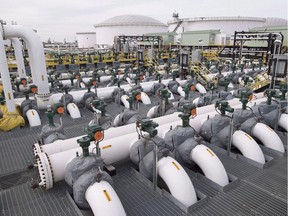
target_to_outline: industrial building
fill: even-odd
[[[78,48],[94,48],[96,44],[96,32],[80,32],[75,34],[77,35]]]

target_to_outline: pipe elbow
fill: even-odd
[[[257,123],[254,127],[251,132],[251,135],[255,137],[260,140],[263,144],[265,146],[274,150],[284,153],[284,146],[281,140],[274,130],[273,130],[268,126],[262,123]]]
[[[193,185],[188,175],[183,168],[176,160],[171,157],[167,156],[169,157],[164,157],[160,160],[158,162],[158,168],[157,166],[159,176],[164,180],[170,191],[172,196],[174,197],[187,207],[188,207],[197,202],[197,198],[195,190]]]
[[[202,144],[197,146],[191,151],[190,156],[191,160],[195,162],[201,169],[206,177],[221,186],[226,186],[229,182],[227,173],[221,161],[220,160],[213,151],[204,145],[203,146]]]
[[[265,158],[263,153],[261,149],[254,139],[251,136],[244,132],[240,130],[238,130],[234,132],[232,139],[232,143],[243,155],[244,156],[259,163],[264,164],[265,162]]]
[[[87,189],[85,193],[85,197],[91,208],[94,215],[101,216],[126,216],[126,214],[123,206],[118,196],[113,188],[108,182],[104,181],[99,181],[101,182],[96,182]]]

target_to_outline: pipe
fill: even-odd
[[[203,94],[207,93],[206,89],[205,88],[202,84],[198,83],[195,85],[195,87],[199,92]]]
[[[81,114],[76,104],[74,103],[70,103],[67,105],[67,109],[71,117],[72,118],[74,119],[82,117],[81,116]]]
[[[129,109],[130,107],[130,105],[128,101],[127,100],[129,97],[128,96],[124,94],[125,95],[122,95],[120,99],[124,106]]]
[[[283,143],[282,142],[278,135],[268,126],[262,123],[257,123],[254,127],[251,132],[251,135],[255,137],[260,140],[263,144],[263,145],[267,147],[283,153],[285,152]]]
[[[177,93],[178,92],[180,96],[185,97],[185,92],[184,92],[182,87],[180,85],[177,89]]]
[[[26,114],[30,127],[40,126],[41,125],[41,121],[38,113],[35,109],[29,109],[26,113]]]
[[[288,131],[288,114],[282,113],[279,119],[278,124],[278,125],[287,131]]]
[[[182,166],[173,159],[169,157],[158,162],[158,170],[159,174],[168,186],[170,191],[173,196],[184,204],[188,206],[193,203],[197,201],[194,189],[192,184],[188,176]],[[44,154],[46,153],[41,153],[36,157],[37,161],[38,169],[41,180],[39,184],[45,190],[49,189],[53,187],[53,182],[63,181],[66,167],[71,160],[76,156],[76,152],[82,152],[81,147],[50,155]],[[105,140],[100,143],[99,146],[101,150],[101,156],[105,164],[111,164],[129,158],[131,145],[132,146],[138,138],[136,133],[131,133],[123,136],[114,138],[109,140]],[[91,144],[88,151],[92,152],[95,147]],[[131,140],[130,142],[127,140]]]
[[[10,38],[11,41],[14,48],[14,52],[17,64],[17,69],[19,78],[26,78],[26,72],[25,68],[23,55],[22,52],[22,46],[20,41],[19,38]]]
[[[142,103],[146,105],[151,104],[151,101],[149,97],[145,92],[141,92],[141,99]]]
[[[72,149],[78,147],[77,141],[81,136],[76,137],[72,138],[62,141],[62,140],[49,144],[39,146],[37,142],[33,146],[34,156],[41,152],[46,152],[48,155],[60,152],[64,150]],[[208,105],[208,106],[197,108],[197,117],[190,121],[190,125],[199,133],[201,126],[207,118],[208,114],[211,119],[216,113],[214,110],[214,105]],[[160,125],[158,129],[158,133],[160,136],[162,128],[165,128],[164,131],[171,126],[174,127],[178,125],[181,125],[181,121],[178,117],[179,113],[169,115],[160,117],[153,119],[153,120]],[[135,132],[135,124],[130,124],[119,127],[115,128],[110,128],[105,131],[105,139],[109,139],[113,137],[122,136],[125,132],[126,134]],[[230,106],[234,107],[234,108],[242,106],[238,99],[232,99],[229,104],[235,104]],[[252,106],[254,104],[262,102],[266,98],[260,98],[247,104],[248,106]],[[115,126],[119,120],[120,115],[117,115],[114,121]],[[239,104],[235,106],[236,102]],[[149,117],[149,111],[147,115]],[[164,127],[167,123],[166,128]],[[150,111],[153,113],[155,111]]]
[[[201,144],[197,146],[193,149],[192,150],[190,154],[190,158],[200,167],[206,177],[211,180],[215,182],[223,187],[229,183],[228,177],[225,169],[222,163],[213,151],[206,146]]]
[[[104,181],[99,181],[101,182],[95,182],[93,185],[89,186],[85,193],[85,198],[89,204],[94,215],[97,216],[126,216],[126,214],[123,206],[118,196],[113,188],[108,182]]]
[[[158,168],[157,166],[159,176],[162,178],[168,187],[170,192],[172,193],[175,198],[187,207],[191,206],[192,205],[197,202],[197,198],[195,190],[193,185],[188,175],[183,168],[176,160],[171,157],[167,156],[169,157],[164,157],[158,161]]]
[[[168,89],[167,90],[170,94],[170,98],[169,96],[168,100],[174,100],[174,96],[172,92]]]
[[[261,149],[254,139],[251,136],[244,132],[240,130],[238,130],[234,132],[232,139],[232,144],[246,157],[259,163],[264,164],[265,164],[265,158],[263,153]]]
[[[0,29],[0,72],[2,79],[2,84],[3,86],[6,103],[7,108],[8,112],[15,112],[14,98],[9,73],[8,65],[4,43],[3,37],[2,35],[3,33]],[[1,26],[4,27],[4,25]]]
[[[32,64],[30,64],[31,68],[31,72],[34,71],[32,74],[32,78],[35,83],[36,81],[36,83],[38,90],[38,94],[43,95],[41,94],[46,94],[50,93],[49,90],[46,67],[44,52],[43,45],[38,36],[32,29],[30,29],[17,25],[10,26],[8,25],[3,25],[4,30],[5,32],[5,36],[8,38],[18,37],[23,39],[27,45],[29,53],[29,57],[32,58]]]
[[[97,95],[99,98],[104,97],[102,98],[107,99],[111,98],[112,95],[115,88],[119,88],[116,86],[110,86],[112,87],[98,88],[97,89]],[[77,103],[81,102],[83,95],[87,90],[80,90],[78,91],[73,91],[69,92]],[[156,84],[157,82],[158,81],[153,81],[151,82],[146,82],[140,83],[141,87],[142,87],[144,92],[150,92],[155,82]],[[59,93],[51,95],[51,100],[55,102],[58,102],[61,98],[63,95],[62,93]],[[121,88],[123,88],[126,92],[130,90],[132,86],[128,85],[122,85]],[[15,99],[15,103],[21,105],[22,101],[26,99],[24,98],[18,98],[20,99]],[[167,79],[169,80],[162,80],[162,83],[167,83],[172,79]],[[179,83],[184,85],[185,82],[182,79],[182,83],[180,80]],[[47,108],[46,106],[45,109]]]

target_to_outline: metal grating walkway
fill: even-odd
[[[79,214],[71,200],[65,190],[65,186],[62,184],[57,184],[53,189],[46,191],[39,189],[32,190],[27,182],[23,184],[0,192],[0,200],[1,202],[0,215],[9,216],[37,216],[41,215],[68,216],[78,216]]]

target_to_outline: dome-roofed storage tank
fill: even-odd
[[[94,25],[96,29],[97,41],[96,40],[97,45],[112,45],[114,42],[114,36],[120,35],[135,36],[156,32],[167,32],[167,25],[153,18],[147,16],[139,15],[119,15],[121,16],[116,16]]]

